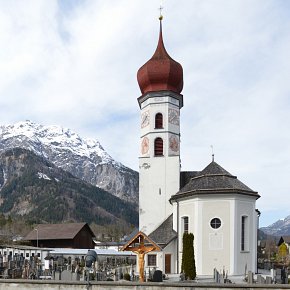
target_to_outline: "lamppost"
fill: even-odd
[[[38,280],[39,275],[38,268],[38,250],[36,250],[36,252],[35,259],[34,257],[36,264],[37,262],[36,266],[37,264],[36,268],[37,266],[37,271],[36,276]],[[38,234],[38,230],[37,228],[33,229],[36,231],[36,246],[38,249],[38,237],[39,239]]]
[[[86,270],[85,273],[87,270],[87,287],[89,287],[89,268],[91,268],[93,263],[97,261],[97,255],[96,251],[92,250],[88,250],[87,255],[85,257],[85,266]]]
[[[38,229],[37,228],[33,229],[36,231],[36,236],[37,246],[36,246],[38,249]]]
[[[257,217],[257,239],[256,243],[257,241],[256,250],[257,251],[256,258],[256,269],[258,275],[258,267],[259,253],[258,248],[259,250],[259,221],[261,213],[258,209],[254,210],[256,211]]]

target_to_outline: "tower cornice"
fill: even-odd
[[[154,92],[149,92],[142,95],[138,98],[139,107],[141,108],[141,104],[146,101],[146,100],[151,98],[166,97],[170,97],[174,98],[179,101],[179,108],[182,108],[183,106],[183,95],[181,94],[176,93],[172,91],[156,91]]]

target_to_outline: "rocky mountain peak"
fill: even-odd
[[[40,143],[53,148],[57,149],[69,149],[75,154],[80,156],[84,156],[90,158],[95,155],[101,157],[102,162],[106,163],[110,162],[119,165],[104,149],[98,140],[90,139],[83,139],[76,133],[70,129],[55,125],[50,126],[46,126],[31,122],[32,121],[23,121],[12,125],[0,126],[0,139],[4,141],[14,137],[14,142],[16,142],[22,138],[28,138],[32,142]],[[42,148],[40,145],[38,152],[39,155],[43,155]]]
[[[269,235],[276,236],[290,236],[290,215],[282,219],[280,219],[275,222],[267,227],[262,227],[261,230],[265,233]]]
[[[76,133],[70,129],[59,126],[46,126],[29,121],[24,121],[9,125],[4,125],[0,126],[0,151],[11,149],[18,147],[32,151],[36,154],[45,157],[48,161],[78,177],[115,195],[122,199],[130,202],[136,204],[138,203],[138,173],[116,161],[105,151],[98,140],[82,138]]]

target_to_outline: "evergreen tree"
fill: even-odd
[[[194,280],[196,277],[196,269],[195,265],[194,248],[193,244],[194,240],[194,237],[192,233],[184,233],[183,236],[183,246],[182,261],[181,272],[183,272],[185,276],[185,280],[186,279]]]

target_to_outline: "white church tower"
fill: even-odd
[[[140,144],[139,171],[139,229],[148,235],[165,220],[168,216],[172,214],[172,206],[169,202],[170,197],[174,194],[179,191],[180,183],[180,110],[183,105],[183,96],[180,94],[183,87],[183,71],[182,66],[171,58],[165,49],[162,36],[162,17],[160,17],[160,31],[158,44],[155,52],[151,59],[144,64],[138,71],[137,78],[142,95],[137,99],[141,110],[141,120],[140,125],[141,129]]]

